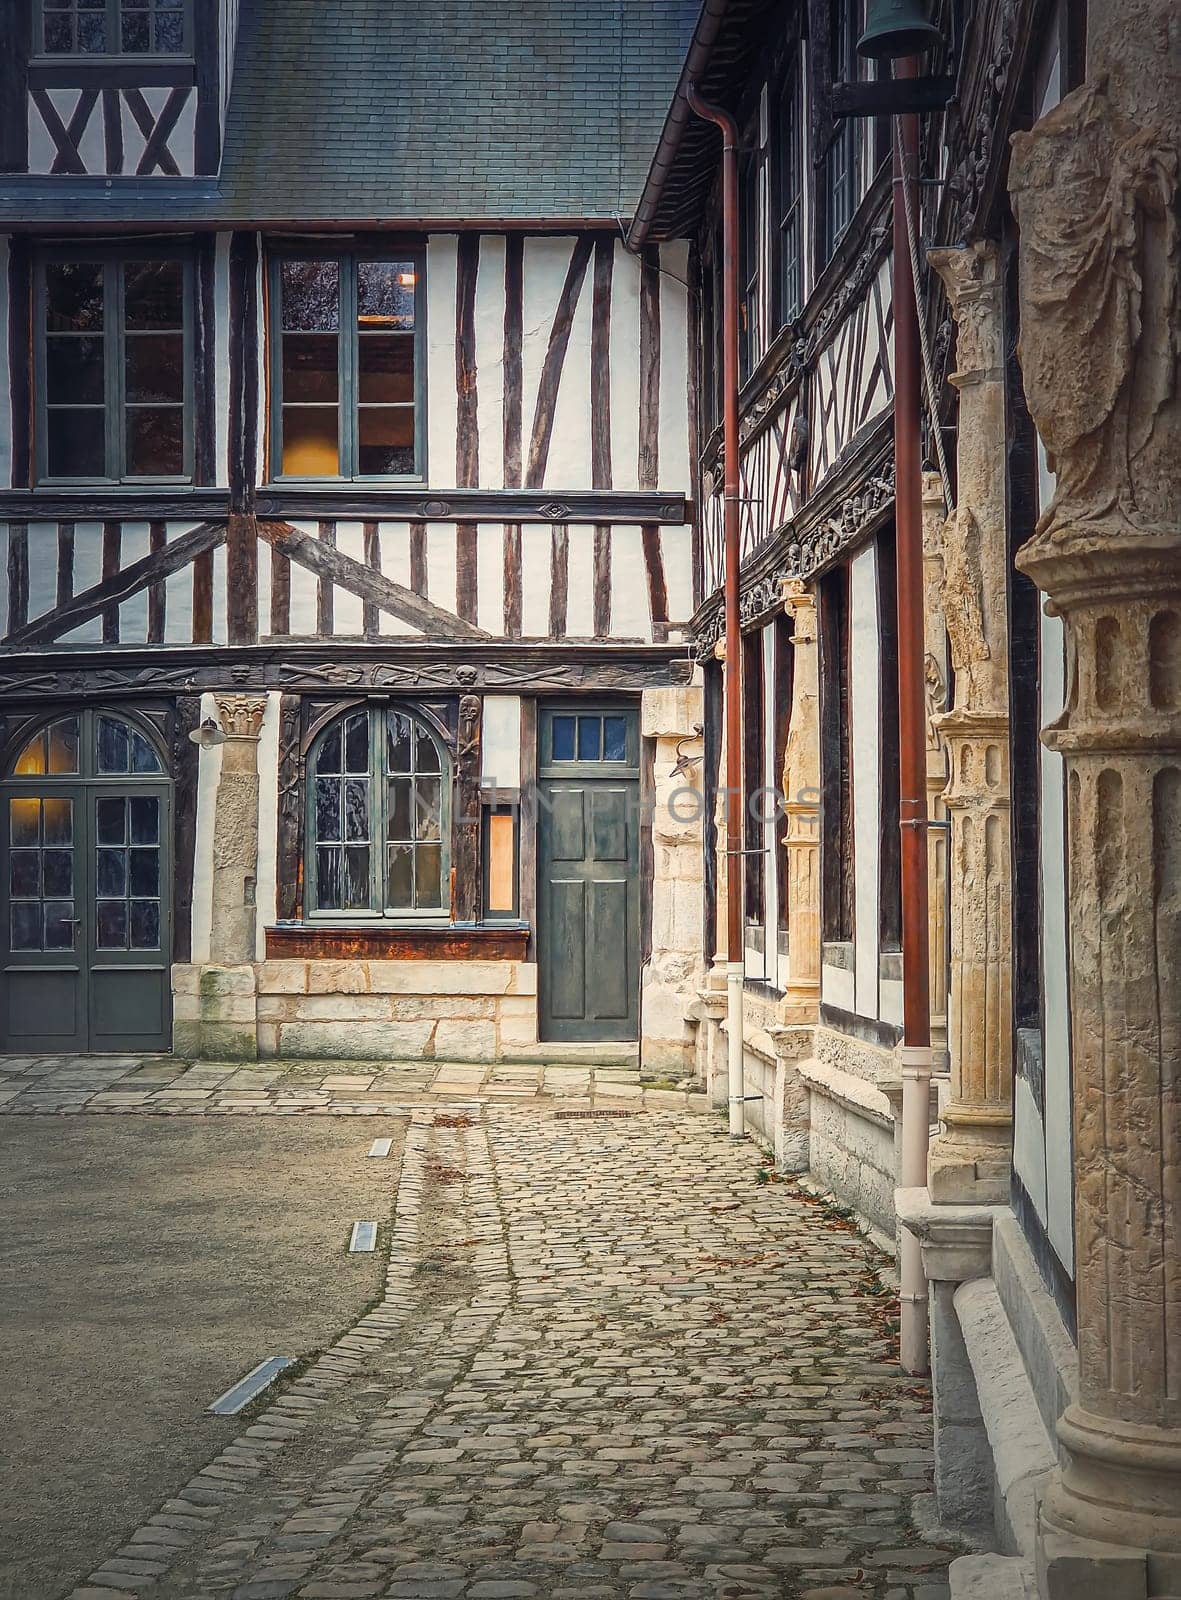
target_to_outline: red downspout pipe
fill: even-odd
[[[718,126],[722,135],[722,250],[724,499],[725,733],[727,901],[727,1001],[729,1130],[732,1137],[743,1137],[742,987],[744,974],[743,889],[741,642],[739,620],[740,535],[739,530],[739,396],[738,265],[739,243],[738,198],[738,129],[735,119],[723,109],[703,100],[692,82],[685,89],[686,101],[695,115]]]
[[[917,215],[918,117],[912,113],[898,117],[893,145],[893,258],[895,495],[897,574],[902,929],[904,1022],[901,1066],[903,1085],[901,1184],[905,1187],[925,1187],[929,1130],[930,1045],[926,727],[921,506],[921,382],[917,308],[907,222],[908,192],[911,215]],[[919,1239],[903,1228],[900,1239],[901,1318],[901,1361],[909,1373],[925,1373],[929,1368],[928,1300]],[[896,79],[917,75],[916,58],[895,62]]]

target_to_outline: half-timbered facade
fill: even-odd
[[[687,429],[691,351],[684,244],[630,252],[621,233],[683,46],[686,5],[608,7],[578,32],[557,4],[486,27],[446,6],[426,17],[304,5],[29,1],[6,62],[0,214],[6,381],[0,387],[0,680],[3,696],[5,994],[0,1049],[169,1049],[192,1053],[483,1058],[596,1045],[635,1055],[643,984],[659,1016],[668,937],[699,961],[698,904],[669,917],[670,853],[653,849],[654,766],[698,725],[685,640],[700,588]],[[673,962],[669,984],[687,992],[692,973]],[[595,88],[610,67],[613,109]],[[668,1049],[684,1055],[679,1017]]]

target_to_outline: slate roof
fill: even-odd
[[[40,221],[102,219],[284,222],[478,219],[551,220],[629,217],[642,187],[700,8],[698,0],[393,0],[243,0],[220,178],[154,188],[155,180],[74,180],[59,192],[56,180],[0,179],[0,216],[15,219],[33,202]]]

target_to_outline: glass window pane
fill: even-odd
[[[125,895],[127,891],[126,852],[121,849],[107,849],[99,848],[96,853],[96,890],[100,896],[117,897]]]
[[[79,737],[79,722],[77,718],[66,718],[52,724],[48,730],[48,769],[51,774],[73,774],[78,772]]]
[[[78,50],[83,53],[104,53],[107,47],[105,14],[88,12],[80,14],[77,20]]]
[[[515,895],[515,822],[511,813],[494,813],[488,817],[488,897],[487,910],[491,912],[510,912],[514,909]]]
[[[10,949],[15,952],[41,949],[41,902],[17,902],[12,904],[10,914],[11,930]]]
[[[387,894],[386,901],[388,909],[409,909],[413,904],[413,852],[411,846],[404,844],[392,844],[387,851]]]
[[[391,773],[403,773],[411,771],[411,726],[409,718],[399,712],[389,712],[387,720],[387,771]]]
[[[341,793],[341,783],[339,779],[318,776],[316,780],[316,835],[319,842],[335,842],[341,840],[341,820],[340,815]]]
[[[121,32],[122,50],[126,53],[140,53],[147,52],[149,48],[149,20],[147,14],[142,12],[124,12],[121,19]]]
[[[96,942],[99,949],[112,949],[127,948],[128,924],[127,905],[124,900],[98,900],[97,905],[97,933]]]
[[[282,473],[289,476],[338,476],[340,471],[337,411],[335,407],[317,407],[284,406],[282,410],[283,443],[282,458]]]
[[[46,902],[44,906],[44,949],[61,951],[74,949],[74,928],[73,924],[74,908],[72,900]]]
[[[350,778],[345,781],[345,839],[352,841],[364,841],[369,839],[369,785],[367,779]]]
[[[327,401],[335,402],[338,396],[338,340],[335,334],[286,333],[282,339],[282,394],[284,403]]]
[[[317,905],[320,910],[337,910],[341,908],[340,889],[340,877],[341,851],[339,847],[327,847],[319,846],[316,853],[317,891]]]
[[[46,750],[47,738],[45,730],[41,730],[27,742],[17,759],[14,768],[15,775],[43,775],[47,770],[47,761]]]
[[[129,331],[166,329],[175,330],[183,329],[184,281],[183,263],[178,259],[128,262],[124,267],[125,325]]]
[[[626,721],[624,717],[609,716],[604,718],[603,725],[604,738],[603,759],[609,761],[623,761],[627,759]]]
[[[178,477],[184,474],[183,406],[147,409],[137,406],[127,410],[126,437],[127,472],[130,477],[161,476]]]
[[[303,331],[337,331],[339,327],[339,263],[331,260],[292,261],[284,260],[281,266],[281,325],[284,330]]]
[[[49,333],[60,331],[93,332],[102,330],[104,318],[103,271],[101,264],[88,262],[50,262],[45,269],[46,295],[46,326]]]
[[[423,845],[415,851],[415,902],[418,909],[436,908],[442,905],[441,888],[441,845]]]
[[[34,848],[39,844],[39,829],[41,804],[38,799],[30,797],[11,798],[9,805],[10,817],[10,843],[13,849],[23,846],[30,846]]]
[[[339,773],[342,769],[341,763],[342,751],[342,730],[340,724],[336,724],[325,735],[319,749],[316,770],[320,773]]]
[[[407,778],[394,778],[388,781],[388,811],[387,838],[391,840],[408,841],[412,839],[411,822],[411,798],[412,780]]]
[[[571,716],[555,716],[552,720],[552,760],[557,761],[573,760],[575,752],[575,718]]]
[[[183,48],[183,13],[176,11],[158,11],[154,19],[154,47],[157,52],[166,53],[180,53]]]
[[[160,945],[160,903],[155,900],[132,901],[131,908],[130,928],[131,936],[130,943],[132,949],[157,949]]]
[[[56,478],[100,478],[106,475],[105,411],[98,409],[54,408],[46,414],[46,462],[48,476]]]
[[[43,842],[47,846],[72,844],[73,834],[72,824],[73,810],[73,802],[68,799],[47,797],[41,802],[42,816]]]
[[[578,717],[578,760],[600,760],[602,726],[600,717]]]
[[[390,262],[360,261],[357,267],[358,319],[360,328],[403,329],[413,329],[416,268],[412,261]]]
[[[96,803],[96,829],[98,843],[106,845],[121,845],[125,840],[125,802],[123,798],[109,797],[100,797]]]
[[[40,875],[41,854],[36,850],[14,850],[10,852],[9,865],[10,892],[13,897],[37,897],[41,894]]]
[[[437,772],[441,769],[438,747],[428,731],[416,724],[415,735],[415,762],[417,772]]]
[[[441,785],[438,779],[419,778],[416,783],[416,828],[415,837],[420,840],[438,840],[441,836]]]
[[[46,850],[43,856],[43,891],[46,895],[61,896],[71,896],[73,892],[73,854],[71,850]]]
[[[362,335],[359,340],[358,380],[359,398],[361,402],[393,402],[412,403],[414,399],[414,340],[412,335]]]
[[[44,20],[44,48],[47,53],[70,53],[73,48],[73,39],[72,18],[68,15],[47,15]]]
[[[146,738],[133,728],[131,732],[131,770],[135,775],[160,774],[162,770],[156,753]]]
[[[100,715],[97,722],[97,759],[98,771],[103,774],[124,774],[129,771],[130,759],[130,731],[126,723],[118,719]]]
[[[126,342],[126,399],[131,402],[182,402],[184,393],[183,333],[159,333],[129,336]]]
[[[348,717],[345,726],[345,772],[357,774],[369,773],[369,722],[368,713],[362,712]]]
[[[358,410],[358,444],[357,463],[359,472],[364,475],[401,475],[413,473],[415,469],[415,420],[413,407],[361,406]]]
[[[131,849],[130,854],[130,891],[133,896],[152,897],[159,895],[159,851],[153,848]]]
[[[159,843],[159,800],[153,797],[135,797],[130,800],[130,837],[133,844],[145,845]]]
[[[101,334],[91,335],[49,335],[46,341],[46,400],[50,405],[64,403],[103,405],[104,401],[104,341]]]
[[[367,909],[369,905],[369,847],[352,845],[345,848],[344,853],[345,861],[344,908],[350,910]]]

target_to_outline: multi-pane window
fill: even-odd
[[[321,913],[362,913],[400,916],[444,913],[449,907],[448,837],[450,786],[448,761],[440,742],[424,722],[404,710],[375,706],[351,711],[332,723],[314,743],[311,762],[311,908]]]
[[[273,265],[272,292],[276,308],[275,355],[272,384],[274,400],[273,475],[284,477],[365,477],[422,475],[422,439],[418,417],[421,361],[421,263],[411,255],[381,260],[349,255],[338,257],[279,257]]]
[[[744,383],[758,361],[759,321],[759,194],[762,166],[760,157],[752,153],[742,157],[739,173],[739,381]]]
[[[554,714],[550,721],[550,762],[561,763],[570,761],[624,763],[629,762],[628,719],[624,714],[562,714]]]
[[[41,480],[184,480],[192,476],[190,430],[187,426],[190,358],[187,308],[190,300],[189,263],[181,258],[141,255],[104,257],[72,254],[44,259],[38,273],[38,472]]]
[[[40,0],[41,50],[48,55],[182,55],[190,50],[187,0]]]
[[[822,266],[832,254],[852,219],[859,195],[859,125],[853,118],[845,118],[840,124],[825,156],[823,166],[822,219]],[[860,7],[856,0],[840,0],[833,21],[833,81],[855,82],[860,75],[860,61],[856,47],[860,23]]]
[[[804,292],[804,216],[804,197],[802,177],[802,113],[798,62],[793,55],[787,66],[778,99],[775,182],[777,237],[776,323],[779,328],[795,319],[802,309]]]

